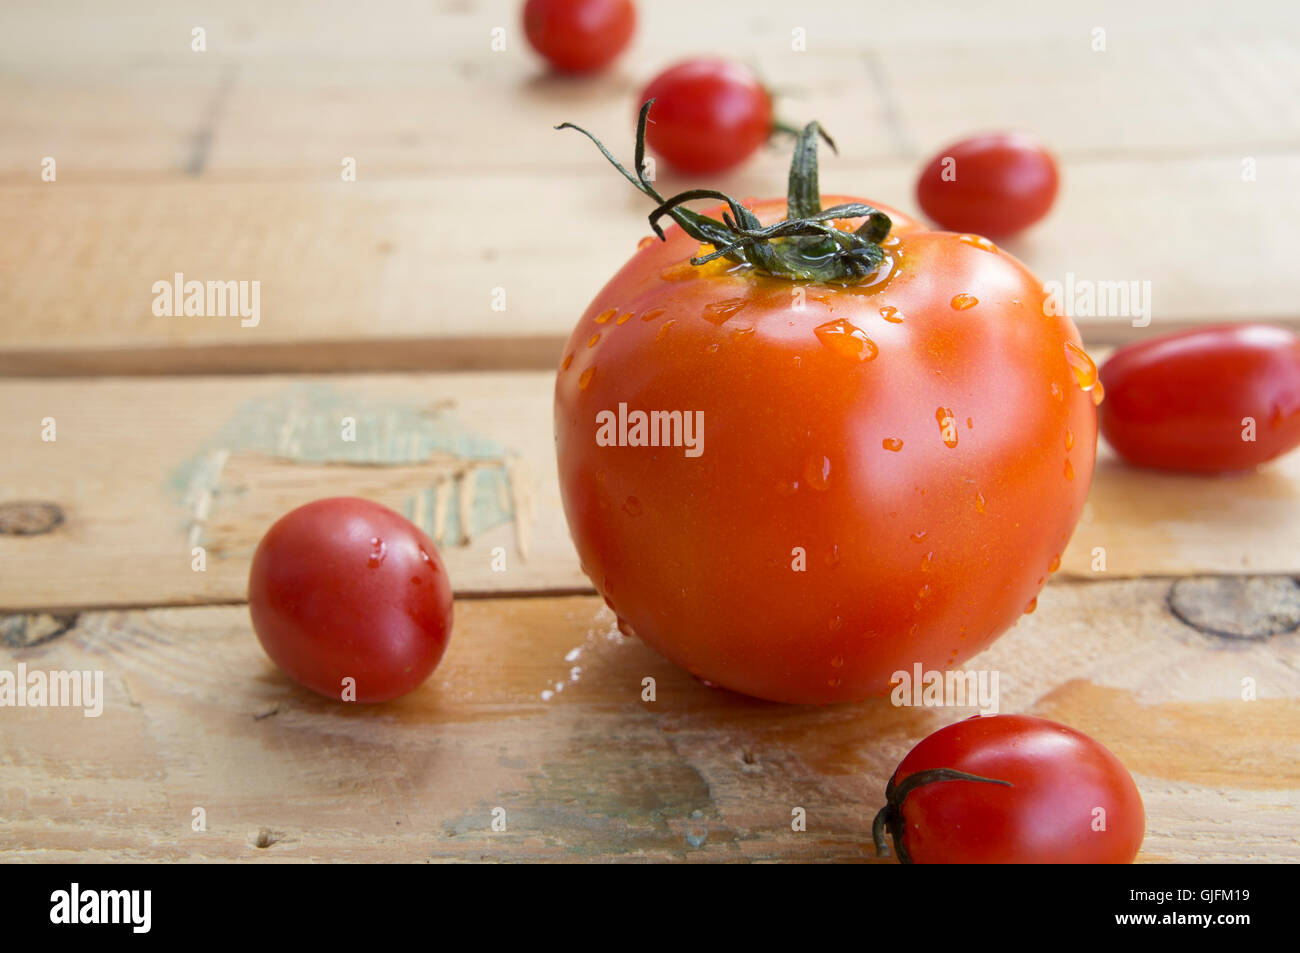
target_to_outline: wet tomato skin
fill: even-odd
[[[1023,715],[977,716],[942,728],[915,746],[895,771],[894,784],[900,784],[911,774],[930,769],[949,768],[982,777],[1010,782],[1011,787],[964,780],[941,781],[916,787],[902,800],[903,846],[912,863],[1132,863],[1142,845],[1146,819],[1141,797],[1127,769],[1107,748],[1082,733],[1049,720]],[[1105,830],[1097,830],[1096,808],[1104,810]]]
[[[917,183],[917,200],[926,215],[945,229],[981,234],[996,239],[1009,237],[1042,219],[1052,207],[1058,188],[1058,173],[1054,158],[1034,137],[1020,133],[996,133],[973,137],[951,145],[933,158],[924,169]]]
[[[635,30],[636,10],[631,0],[527,0],[523,14],[525,32],[531,45],[558,71],[573,73],[593,72],[607,66],[626,48]]]
[[[821,704],[886,694],[895,670],[953,665],[978,651],[1023,615],[1056,565],[1080,514],[1093,467],[1097,409],[1072,372],[1065,347],[1080,341],[1068,318],[1043,315],[1041,283],[1020,263],[986,241],[925,229],[888,209],[895,224],[885,249],[896,265],[885,280],[852,286],[801,284],[733,269],[728,262],[691,266],[700,245],[675,226],[643,246],[595,297],[565,347],[556,384],[555,417],[560,484],[566,515],[582,566],[627,628],[685,669],[716,685],[769,700]],[[621,401],[631,410],[703,413],[703,453],[689,458],[682,448],[598,446],[596,414],[617,410]],[[764,223],[785,218],[783,200],[753,205]],[[937,414],[950,411],[950,447]],[[825,207],[858,199],[825,195]]]
[[[250,568],[249,605],[254,628],[268,656],[294,681],[329,698],[342,698],[344,678],[355,678],[357,702],[383,702],[414,690],[434,671],[446,648],[452,624],[452,589],[436,548],[428,536],[396,512],[366,499],[342,497],[318,500],[295,509],[274,524],[259,543]]]
[[[773,124],[772,103],[769,94],[750,70],[737,63],[719,59],[693,59],[676,64],[654,78],[644,90],[638,102],[654,99],[646,138],[651,149],[679,171],[694,174],[717,172],[734,167],[754,153],[770,136]]]
[[[1194,329],[1132,344],[1115,352],[1099,371],[1106,397],[1101,407],[1100,424],[1103,435],[1121,457],[1134,464],[1153,468],[1206,472],[1243,470],[1269,461],[1300,446],[1300,336],[1283,328],[1254,324],[1229,324]],[[1242,438],[1249,430],[1249,418],[1254,421],[1254,441]]]

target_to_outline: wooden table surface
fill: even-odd
[[[1046,280],[1150,281],[1151,326],[1104,314],[1077,321],[1093,350],[1207,320],[1263,320],[1300,327],[1300,7],[1290,3],[1099,2],[1073,13],[1045,3],[897,4],[860,17],[851,2],[719,4],[645,1],[634,47],[599,80],[550,77],[526,48],[513,2],[303,4],[22,1],[0,12],[0,669],[102,670],[103,716],[56,708],[0,708],[0,860],[868,860],[870,822],[894,765],[924,735],[972,710],[893,708],[886,699],[822,708],[778,706],[708,688],[619,632],[578,568],[560,506],[551,435],[551,386],[563,339],[591,297],[646,232],[644,203],[577,137],[550,128],[571,119],[629,153],[636,91],[659,67],[687,53],[724,52],[758,68],[791,121],[823,120],[841,149],[823,160],[823,190],[867,195],[909,212],[919,163],[955,138],[983,129],[1026,128],[1047,140],[1060,157],[1064,187],[1051,217],[1008,247]],[[1156,475],[1125,468],[1103,445],[1084,520],[1038,608],[969,665],[1001,672],[1001,708],[1057,718],[1105,742],[1134,773],[1149,815],[1142,861],[1300,861],[1300,454],[1230,479]],[[243,604],[249,556],[268,523],[298,503],[333,494],[365,495],[397,507],[437,537],[459,594],[452,644],[440,668],[420,691],[383,707],[339,706],[293,686],[260,651]],[[262,319],[155,317],[152,285],[174,275],[262,283]],[[740,196],[784,191],[784,145],[714,183]],[[356,441],[339,440],[342,417],[356,419]],[[640,700],[645,676],[658,679],[657,701]]]

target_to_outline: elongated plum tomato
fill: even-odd
[[[569,526],[584,569],[627,628],[701,679],[750,695],[786,702],[827,703],[886,693],[896,670],[955,664],[977,652],[1031,608],[1079,518],[1093,467],[1096,435],[1095,372],[1068,317],[1044,315],[1042,285],[1023,265],[982,238],[930,231],[899,215],[816,190],[816,123],[798,138],[790,219],[808,222],[822,205],[853,204],[830,212],[829,236],[814,223],[779,226],[811,235],[743,244],[731,257],[694,265],[691,259],[736,236],[719,220],[676,208],[664,241],[647,240],[597,295],[579,321],[563,353],[554,396],[560,486]],[[783,219],[782,202],[768,199],[729,211],[749,234]],[[663,198],[644,181],[637,184],[658,204]],[[658,414],[638,428],[633,413]]]
[[[525,33],[530,43],[554,68],[563,72],[582,73],[602,69],[618,56],[628,44],[635,29],[636,9],[631,0],[528,0],[523,11]]]
[[[1206,472],[1242,470],[1271,460],[1300,446],[1300,337],[1287,329],[1257,324],[1235,324],[1200,328],[1135,343],[1115,351],[1099,372],[1107,398],[1100,415],[1101,432],[1122,458],[1145,467]]]
[[[1058,187],[1058,176],[1055,162],[1050,153],[1034,138],[1024,133],[982,135],[953,144],[934,157],[922,172],[917,184],[917,200],[927,216],[946,229],[976,233],[994,238],[1009,237],[1040,220],[1051,209]]]
[[[884,832],[891,834],[899,860],[909,863],[1132,863],[1141,846],[1146,826],[1142,799],[1128,771],[1108,749],[1080,732],[1046,719],[1020,715],[977,716],[945,727],[925,738],[905,757],[888,784],[885,807],[878,813],[873,831],[878,853],[885,853]]]
[[[751,71],[738,63],[717,59],[693,59],[676,64],[655,77],[644,90],[641,101],[654,100],[646,137],[652,150],[681,172],[700,174],[724,171],[746,160],[770,137],[773,126],[772,103],[768,93]]]
[[[292,680],[329,698],[343,698],[345,677],[354,679],[357,702],[383,702],[414,690],[431,674],[443,655],[452,625],[452,590],[434,543],[420,530],[393,510],[363,499],[341,497],[318,500],[291,511],[268,530],[254,554],[249,578],[249,604],[254,628],[267,654]]]

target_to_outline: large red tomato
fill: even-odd
[[[710,249],[680,227],[682,220],[699,232],[702,217],[681,216],[662,241],[648,241],[598,294],[568,340],[556,382],[555,419],[560,483],[568,521],[584,569],[627,628],[702,680],[778,702],[826,703],[885,693],[896,670],[953,665],[980,650],[1031,608],[1079,518],[1093,467],[1096,435],[1095,372],[1068,317],[1044,315],[1042,286],[1022,264],[980,237],[932,231],[890,211],[893,228],[872,253],[851,232],[881,224],[879,214],[840,222],[827,248],[777,236],[763,252],[774,268],[847,277],[797,281],[723,258],[698,266],[690,258]],[[637,445],[636,411],[702,420],[702,443],[694,447]],[[799,220],[813,221],[816,191],[814,123],[799,140],[795,165],[814,155],[793,188]],[[869,252],[884,261],[863,278],[852,278],[851,257]],[[752,205],[762,224],[783,219],[781,201]],[[781,228],[815,233],[816,223]]]

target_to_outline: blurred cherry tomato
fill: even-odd
[[[329,698],[343,697],[343,678],[354,678],[357,702],[381,702],[406,694],[421,684],[434,670],[446,648],[452,623],[452,590],[434,544],[424,533],[396,512],[364,499],[341,497],[319,500],[291,511],[270,528],[255,551],[249,578],[249,602],[253,626],[267,654],[292,680]]]
[[[977,716],[945,727],[925,738],[905,757],[888,784],[886,805],[877,817],[874,834],[878,852],[884,852],[884,830],[890,831],[900,861],[913,863],[1130,863],[1136,857],[1144,837],[1145,815],[1141,797],[1128,771],[1108,749],[1080,732],[1044,719],[1020,715]]]
[[[1227,471],[1245,469],[1273,459],[1300,445],[1300,336],[1282,328],[1255,324],[1233,324],[1194,329],[1129,345],[1116,351],[1099,372],[1106,395],[1098,421],[1104,436],[1123,458],[1140,466],[1193,471]]]
[[[1058,189],[1058,175],[1054,159],[1035,138],[1022,134],[990,134],[967,139],[952,145],[933,158],[923,171],[917,183],[917,199],[924,212],[940,226],[951,231],[969,232],[996,238],[1008,237],[1037,222],[1050,210]]]
[[[523,13],[525,32],[531,45],[558,70],[566,72],[590,72],[604,67],[620,54],[628,44],[635,29],[636,11],[631,0],[527,0]]]
[[[771,134],[773,125],[771,98],[752,72],[739,64],[719,59],[692,59],[680,63],[659,74],[645,89],[639,101],[654,99],[647,135],[648,144],[663,159],[682,172],[697,174],[721,171],[739,164],[759,148]]]

